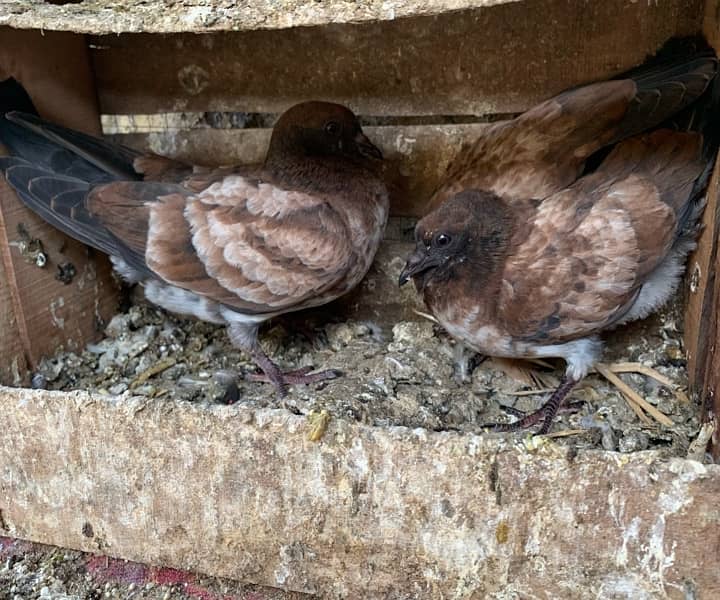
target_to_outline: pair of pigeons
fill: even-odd
[[[646,316],[663,304],[677,288],[687,256],[694,246],[704,202],[703,197],[719,142],[715,53],[686,40],[670,42],[646,64],[618,78],[569,90],[509,121],[493,124],[474,142],[459,149],[415,231],[417,245],[400,276],[400,285],[412,280],[437,320],[450,334],[480,353],[506,357],[563,357],[568,367],[560,386],[543,407],[501,430],[513,430],[540,424],[540,432],[547,432],[566,395],[601,355],[600,331]],[[282,397],[290,384],[306,384],[339,376],[335,370],[282,372],[258,344],[258,325],[274,316],[328,303],[355,287],[368,271],[382,237],[388,213],[388,194],[374,163],[382,158],[349,109],[329,102],[306,102],[290,108],[277,120],[264,164],[255,168],[202,168],[135,151],[41,120],[23,88],[14,79],[0,83],[0,139],[11,155],[0,159],[0,168],[25,204],[61,231],[109,255],[117,271],[128,281],[143,284],[147,299],[168,310],[227,326],[231,342],[248,353]]]

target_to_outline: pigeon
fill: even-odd
[[[510,424],[487,424],[497,431],[515,431],[541,424],[537,433],[546,434],[568,393],[602,355],[601,332],[649,315],[671,298],[681,279],[687,254],[695,247],[706,188],[720,141],[718,85],[713,85],[718,63],[714,53],[684,41],[671,41],[646,64],[616,79],[574,88],[536,106],[511,121],[491,125],[477,141],[459,151],[429,205],[431,211],[418,222],[415,231],[416,246],[400,276],[400,286],[412,280],[433,315],[449,334],[478,352],[492,356],[518,358],[560,357],[567,363],[560,385],[541,408]]]
[[[260,324],[277,315],[323,305],[346,293],[359,283],[369,269],[383,235],[389,208],[388,193],[377,171],[382,154],[364,134],[355,115],[348,108],[334,103],[311,101],[295,105],[281,115],[274,127],[264,164],[254,167],[199,167],[134,150],[45,121],[38,116],[27,93],[17,81],[9,78],[0,84],[0,139],[11,155],[0,159],[0,169],[23,203],[48,222],[70,236],[109,255],[115,269],[128,282],[142,284],[147,300],[172,312],[227,326],[231,343],[249,354],[262,372],[255,378],[272,383],[283,398],[290,384],[306,384],[337,377],[341,374],[333,369],[312,373],[309,368],[284,373],[263,351],[257,339]]]

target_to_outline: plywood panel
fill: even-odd
[[[53,352],[60,346],[79,348],[98,334],[99,324],[110,316],[116,305],[116,292],[107,260],[59,233],[23,207],[3,180],[0,185],[0,207],[3,227],[0,238],[5,276],[0,282],[0,314],[5,315],[1,324],[15,323],[15,329],[3,330],[0,339],[0,355],[2,362],[9,365],[26,361],[32,368],[42,356]],[[88,63],[84,38],[70,34],[27,32],[1,28],[0,33],[0,74],[2,78],[12,75],[25,85],[43,116],[65,125],[92,133],[100,132],[96,100]],[[22,248],[22,244],[30,240],[41,240],[48,263],[41,269]],[[57,279],[59,265],[72,264],[76,274],[68,285]],[[3,371],[1,381],[14,382],[13,374]]]
[[[656,2],[549,0],[533,0],[431,16],[357,25],[332,25],[275,31],[258,31],[195,35],[128,35],[95,37],[92,41],[92,56],[103,113],[138,113],[192,110],[280,111],[293,103],[312,97],[342,102],[367,115],[473,114],[518,112],[537,101],[573,85],[609,76],[636,64],[671,36],[700,32],[702,22],[703,0],[664,0]]]

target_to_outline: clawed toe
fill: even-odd
[[[249,373],[245,375],[246,381],[271,383],[271,378],[265,373],[261,371],[254,373]],[[313,366],[308,366],[282,373],[283,378],[304,376],[313,370]]]
[[[256,382],[272,383],[276,388],[280,399],[286,398],[288,392],[289,385],[306,385],[336,379],[344,375],[342,372],[336,369],[329,369],[312,373],[313,366],[307,366],[302,368],[282,373],[280,370],[248,374],[245,377],[246,380]]]
[[[540,422],[542,423],[536,434],[541,435],[548,433],[554,418],[560,409],[568,409],[572,412],[576,411],[582,406],[583,402],[575,402],[565,405],[566,396],[575,384],[576,381],[566,376],[547,402],[537,410],[527,414],[507,405],[500,406],[503,410],[519,419],[512,423],[485,423],[482,428],[497,432],[515,432],[527,429]]]

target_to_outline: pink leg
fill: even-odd
[[[513,432],[527,429],[542,421],[542,425],[536,433],[540,435],[548,433],[554,419],[565,400],[568,394],[577,382],[577,381],[565,376],[559,386],[546,403],[537,410],[524,416],[517,421],[509,424],[489,423],[483,426],[497,432]]]
[[[310,373],[313,367],[304,367],[299,369],[286,372],[282,372],[278,366],[258,347],[252,354],[253,359],[264,373],[247,374],[246,379],[252,381],[265,382],[272,383],[276,388],[280,398],[284,398],[287,394],[289,385],[305,385],[323,381],[335,379],[342,376],[342,372],[335,369],[330,369],[314,373]]]

